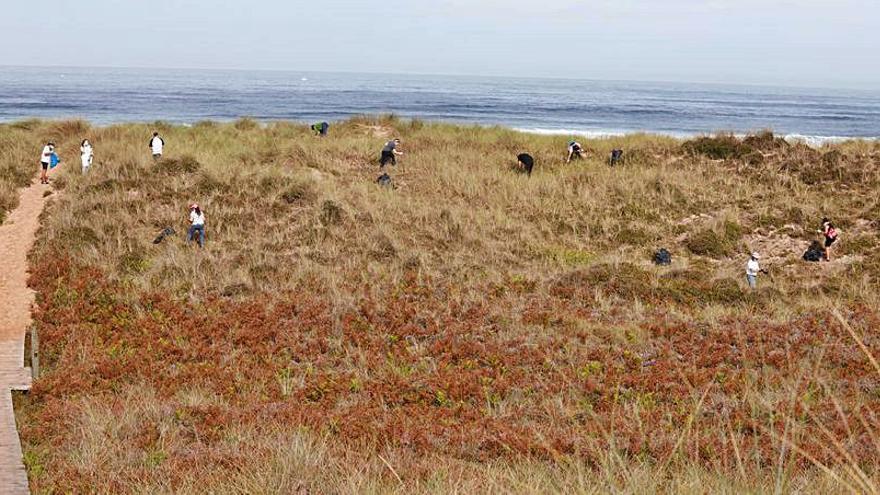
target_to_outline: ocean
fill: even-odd
[[[657,133],[683,137],[719,131],[741,133],[769,129],[778,134],[816,144],[847,138],[880,139],[880,91],[788,88],[734,85],[406,75],[257,71],[0,67],[0,123],[32,118],[84,118],[95,124],[163,121],[188,125],[203,120],[230,121],[246,116],[262,121],[289,120],[308,122],[341,120],[352,116],[394,113],[400,117],[484,125],[501,125],[529,132],[600,137],[639,132]]]

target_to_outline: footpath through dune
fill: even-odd
[[[19,205],[0,226],[0,494],[29,494],[27,474],[23,463],[21,447],[15,421],[11,391],[29,389],[31,381],[30,369],[24,368],[24,347],[25,335],[31,323],[31,307],[34,301],[34,292],[27,287],[28,269],[27,255],[34,243],[40,215],[46,202],[44,192],[48,190],[44,185],[34,183],[20,192]]]

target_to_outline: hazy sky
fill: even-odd
[[[760,83],[805,86],[880,88],[880,0],[256,0],[150,0],[146,2],[115,0],[17,0],[4,2],[0,22],[0,65],[27,65],[271,69],[565,77],[605,79]]]

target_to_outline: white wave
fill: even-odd
[[[577,136],[592,139],[612,139],[637,134],[644,134],[665,136],[683,140],[705,135],[709,135],[713,133],[694,133],[659,131],[636,131],[602,130],[557,129],[543,128],[513,128],[518,132],[541,135],[566,136]],[[781,136],[790,143],[802,143],[812,147],[821,147],[827,144],[836,144],[856,140],[861,140],[873,142],[880,141],[880,137],[854,137],[807,135],[794,133]],[[735,133],[735,137],[744,138],[749,134]]]
[[[880,140],[878,137],[853,137],[831,136],[817,136],[797,134],[789,134],[784,136],[784,138],[787,142],[794,143],[802,143],[812,147],[821,147],[830,144],[837,144],[849,141],[864,141],[875,142]]]

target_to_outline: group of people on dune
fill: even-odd
[[[200,247],[204,247],[205,241],[205,214],[196,202],[189,205],[190,214],[189,218],[190,226],[187,239],[188,243],[197,240]],[[42,150],[40,161],[40,178],[41,184],[49,184],[48,172],[62,161],[56,153],[55,142],[49,141]],[[88,173],[95,158],[94,148],[88,139],[83,139],[80,148],[81,168],[83,176]],[[157,132],[153,132],[148,144],[153,160],[157,161],[162,158],[166,141]]]
[[[391,180],[384,168],[388,165],[396,166],[398,157],[404,154],[400,149],[401,138],[393,138],[385,143],[379,155],[379,166],[382,173],[377,182],[381,185],[391,185]],[[204,247],[206,238],[205,229],[205,214],[198,203],[193,202],[189,206],[189,226],[187,242],[197,241],[200,247]],[[48,171],[62,161],[56,154],[54,142],[50,141],[43,148],[40,160],[41,173],[40,178],[42,184],[49,184]],[[824,244],[821,255],[825,261],[830,261],[832,247],[837,240],[839,235],[837,230],[828,218],[823,218],[821,230],[816,231],[824,236]],[[768,274],[767,270],[762,269],[760,265],[761,255],[757,252],[752,252],[746,266],[746,280],[749,287],[753,289],[757,288],[757,279],[759,274]],[[94,148],[88,139],[83,139],[80,148],[82,175],[88,173],[95,157]],[[158,132],[153,132],[148,144],[153,160],[157,161],[162,158],[165,147],[165,142]],[[587,150],[578,141],[572,140],[568,143],[567,156],[564,163],[586,158]],[[516,168],[530,176],[535,166],[535,160],[529,153],[520,153],[516,158]],[[309,127],[318,136],[327,137],[329,129],[329,124],[322,122]],[[621,149],[614,149],[609,162],[612,166],[621,161],[623,153]]]

